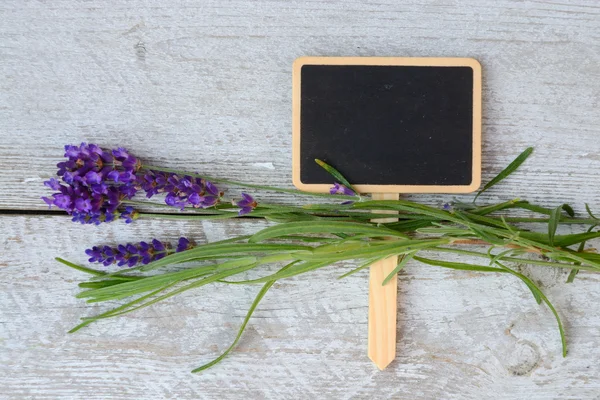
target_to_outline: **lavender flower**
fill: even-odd
[[[108,180],[125,183],[131,183],[135,181],[135,174],[141,167],[141,163],[133,156],[128,153],[126,149],[120,148],[115,150],[107,151],[94,144],[81,143],[79,146],[65,145],[65,156],[68,160],[57,164],[58,170],[57,175],[62,177],[63,181],[68,184],[78,182],[86,186],[90,186],[100,184]]]
[[[136,173],[141,167],[141,163],[123,148],[107,151],[94,144],[82,143],[78,146],[66,145],[64,154],[67,160],[57,164],[58,170],[57,175],[61,177],[64,184],[53,177],[43,184],[58,192],[48,197],[41,197],[50,207],[55,206],[73,216],[73,221],[90,224],[96,224],[113,221],[118,215],[117,211],[125,199],[130,199],[138,192],[135,184],[137,180]],[[124,216],[129,223],[133,218],[128,217],[133,215],[131,210]]]
[[[137,158],[130,154],[125,148],[119,148],[111,151],[114,158],[114,162],[115,166],[119,165],[123,168],[125,172],[134,172],[138,171],[141,167],[141,162]]]
[[[350,196],[356,196],[355,192],[344,185],[337,182],[335,182],[333,187],[330,190],[330,194],[334,195],[335,194],[345,195]]]
[[[94,262],[102,263],[105,267],[115,262],[115,253],[111,247],[107,246],[103,246],[99,247],[95,246],[90,249],[85,250],[85,253],[91,257],[87,260],[93,264]]]
[[[50,207],[55,206],[65,211],[74,217],[73,221],[77,222],[98,224],[104,222],[109,222],[115,219],[115,214],[121,205],[123,200],[130,199],[134,195],[127,186],[117,186],[99,185],[92,188],[84,185],[78,181],[74,181],[68,186],[60,183],[53,178],[43,183],[47,186],[58,191],[49,197],[41,197]]]
[[[242,193],[242,200],[241,200],[234,204],[241,208],[240,209],[238,213],[239,216],[245,215],[249,213],[256,208],[258,204],[251,195],[245,194],[247,193]]]
[[[222,194],[216,186],[210,182],[201,178],[194,178],[190,176],[180,176],[176,174],[157,171],[148,171],[143,177],[138,178],[138,184],[146,193],[146,197],[150,198],[159,193],[166,193],[165,204],[182,209],[189,205],[195,208],[207,208],[216,205],[219,201]]]
[[[178,239],[178,244],[176,250],[176,252],[180,252],[188,250],[192,248],[193,248],[193,244],[186,238],[184,237],[180,237],[179,241]]]
[[[119,245],[115,247],[105,246],[95,246],[84,251],[90,257],[88,261],[92,263],[102,263],[105,267],[115,263],[119,266],[124,266],[133,267],[140,264],[144,265],[164,257],[171,252],[168,245],[154,238],[150,243],[142,241],[137,244],[128,243]],[[182,237],[179,240],[177,251],[181,251],[186,250],[192,247],[187,239]],[[185,247],[179,250],[179,246],[182,245],[183,241],[186,241]]]

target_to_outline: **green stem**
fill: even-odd
[[[174,220],[196,220],[219,219],[225,219],[238,217],[238,213],[228,212],[229,213],[219,214],[193,215],[194,214],[167,214],[145,213],[139,213],[138,216],[140,218],[154,218]]]
[[[518,223],[548,223],[550,219],[544,218],[531,218],[509,217],[504,217],[505,222]],[[563,218],[558,222],[561,224],[590,224],[594,223],[594,219]],[[490,218],[494,218],[500,220],[499,216],[487,217]]]
[[[573,268],[573,264],[551,262],[539,260],[531,259],[526,259],[515,257],[503,257],[503,260],[520,263],[543,266],[559,268]],[[440,247],[436,246],[428,249],[421,250],[421,251],[438,252],[442,252],[459,254],[464,255],[485,258],[489,258],[489,254],[479,252],[453,248]],[[583,266],[578,266],[578,268],[589,271],[597,272],[598,268]]]

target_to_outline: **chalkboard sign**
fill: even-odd
[[[480,186],[481,164],[481,66],[476,60],[467,58],[326,57],[302,57],[295,61],[293,69],[293,180],[296,187],[307,191],[326,192],[332,185],[332,177],[314,162],[317,157],[341,171],[360,192],[377,193],[464,193],[476,190]]]

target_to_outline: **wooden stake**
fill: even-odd
[[[394,359],[396,354],[397,280],[396,274],[384,287],[381,282],[397,267],[398,257],[393,256],[372,264],[370,268],[369,291],[368,343],[368,356],[377,366],[381,370],[385,369]],[[372,196],[373,200],[399,200],[399,193],[374,193]],[[372,221],[384,223],[397,221],[397,218],[379,218]],[[393,211],[386,210],[377,212],[390,213],[397,213]]]

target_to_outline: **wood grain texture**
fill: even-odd
[[[291,64],[297,56],[462,56],[478,58],[483,66],[483,181],[489,180],[528,145],[535,145],[535,153],[517,173],[481,197],[493,200],[521,197],[553,207],[568,201],[581,213],[584,201],[600,210],[600,113],[600,6],[596,0],[349,1],[108,1],[104,2],[5,0],[0,6],[0,210],[44,210],[39,197],[47,193],[40,183],[53,174],[64,144],[86,140],[108,146],[124,145],[152,162],[242,180],[291,187]],[[410,263],[399,279],[398,358],[382,373],[367,359],[367,272],[339,281],[334,279],[351,264],[278,283],[263,300],[235,354],[215,369],[193,376],[187,371],[218,355],[230,343],[258,288],[221,286],[184,294],[166,303],[117,320],[103,322],[70,336],[65,333],[82,316],[100,311],[104,306],[88,306],[73,298],[80,275],[51,261],[56,254],[84,262],[82,250],[90,245],[151,237],[174,238],[183,233],[215,240],[258,229],[263,223],[243,221],[200,223],[141,221],[125,228],[120,223],[97,228],[70,224],[65,217],[0,215],[0,398],[21,399],[91,398],[165,399],[212,398],[429,398],[584,399],[599,398],[600,344],[599,276],[584,273],[571,285],[565,285],[566,272],[523,267],[556,304],[565,321],[570,351],[564,360],[552,313],[536,304],[525,287],[509,277],[445,271]],[[420,201],[442,204],[449,196],[416,196]],[[259,200],[291,201],[290,197],[265,193]]]
[[[0,399],[112,398],[133,399],[221,399],[408,398],[480,399],[484,398],[523,399],[595,399],[599,393],[600,323],[600,275],[581,273],[573,284],[564,284],[567,272],[523,266],[522,270],[542,286],[563,317],[568,335],[569,355],[562,359],[557,326],[549,309],[537,305],[527,288],[513,277],[443,270],[410,262],[399,278],[397,359],[382,372],[367,358],[367,270],[342,280],[335,278],[356,265],[345,263],[313,274],[278,282],[260,304],[235,352],[215,368],[194,376],[188,371],[217,356],[230,344],[259,286],[236,286],[216,285],[187,293],[121,318],[94,324],[74,334],[65,333],[81,318],[105,310],[107,305],[88,305],[74,297],[83,274],[60,265],[52,260],[59,255],[75,262],[85,263],[84,249],[91,245],[133,241],[152,237],[174,240],[182,234],[213,241],[234,235],[251,233],[265,226],[264,222],[172,222],[139,221],[124,228],[122,223],[93,227],[70,223],[66,217],[0,216],[0,242],[2,246],[0,282]]]
[[[596,0],[546,1],[473,0],[469,1],[356,1],[152,1],[108,2],[7,0],[0,4],[0,133],[4,139],[0,147],[0,201],[0,209],[45,209],[38,197],[46,193],[40,182],[53,175],[64,144],[87,140],[107,146],[124,145],[146,160],[231,178],[291,187],[291,72],[293,60],[299,56],[472,56],[483,64],[483,177],[484,183],[527,146],[536,145],[535,157],[524,166],[520,173],[489,193],[490,198],[520,196],[550,205],[588,202],[600,208],[596,189],[600,184],[599,128],[600,58],[600,6]],[[439,196],[419,196],[430,201],[445,201]]]

